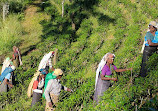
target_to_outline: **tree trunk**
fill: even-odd
[[[64,1],[66,0],[63,0],[62,3],[62,19],[64,15]]]
[[[53,65],[56,65],[56,61],[58,49],[55,49],[54,53],[55,51],[53,61]]]

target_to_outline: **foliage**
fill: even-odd
[[[31,100],[26,97],[26,91],[29,83],[44,53],[54,50],[54,48],[58,48],[58,56],[55,68],[60,68],[64,71],[64,75],[62,78],[62,84],[73,89],[73,93],[61,91],[60,99],[57,110],[86,110],[126,110],[124,111],[139,109],[137,110],[152,109],[156,109],[157,105],[155,96],[157,88],[157,65],[155,61],[158,59],[157,53],[150,58],[148,65],[149,72],[148,73],[148,77],[144,78],[135,78],[135,75],[139,73],[140,66],[142,57],[139,53],[145,32],[144,29],[147,29],[147,24],[152,20],[156,20],[156,8],[149,10],[150,5],[156,6],[156,1],[139,0],[139,1],[131,0],[133,1],[121,0],[76,0],[65,3],[65,14],[63,18],[61,16],[61,1],[51,0],[44,3],[41,9],[51,16],[51,20],[44,20],[40,22],[43,30],[40,43],[36,45],[36,50],[32,52],[28,55],[23,57],[24,65],[15,71],[17,84],[11,91],[2,95],[0,100],[7,105],[2,105],[4,110],[34,110],[43,110],[46,104],[32,108],[30,108]],[[95,71],[99,62],[106,52],[113,52],[116,56],[114,63],[118,68],[127,68],[132,67],[133,71],[122,72],[118,76],[119,81],[107,90],[98,105],[94,107],[93,100],[95,77]],[[7,98],[7,94],[12,97]]]
[[[19,13],[23,12],[27,4],[31,3],[35,0],[1,0],[0,3],[3,3],[1,4],[5,3],[9,4],[9,12],[13,13],[17,13],[21,12]]]

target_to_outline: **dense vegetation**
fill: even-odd
[[[150,71],[148,77],[144,78],[135,78],[135,75],[139,73],[142,55],[140,52],[143,41],[143,38],[146,32],[148,23],[153,20],[157,21],[157,10],[158,2],[155,0],[148,1],[148,0],[84,0],[65,0],[64,5],[64,17],[61,16],[61,7],[62,0],[43,0],[42,2],[30,0],[21,0],[20,2],[16,1],[24,8],[19,8],[19,10],[12,8],[10,13],[5,23],[2,23],[0,27],[0,36],[5,39],[0,40],[1,46],[1,54],[7,54],[13,45],[17,45],[21,47],[23,57],[23,66],[21,66],[15,71],[16,77],[16,84],[14,88],[7,93],[4,93],[0,96],[1,110],[31,110],[30,106],[31,104],[31,98],[27,98],[26,93],[28,85],[44,53],[54,50],[54,48],[58,48],[58,56],[55,68],[61,68],[64,72],[64,76],[61,82],[66,86],[71,88],[75,91],[73,93],[63,92],[61,93],[60,101],[57,109],[66,111],[73,110],[108,110],[126,110],[124,111],[133,110],[156,110],[157,106],[157,91],[158,83],[157,85],[158,77],[158,64],[154,61],[158,61],[158,55],[154,54],[150,59],[149,66]],[[118,68],[125,68],[132,67],[134,71],[120,73],[118,76],[119,81],[117,83],[113,83],[113,87],[106,91],[99,105],[94,108],[93,100],[95,77],[95,71],[99,62],[106,52],[113,52],[116,56],[114,63]],[[22,25],[26,19],[24,10],[31,5],[38,7],[36,12],[39,16],[36,15],[31,24],[26,28],[26,25]],[[43,98],[43,104],[35,106],[31,109],[44,110],[45,105],[45,101]],[[23,40],[31,38],[26,47],[24,47]],[[49,16],[46,20],[43,16]],[[30,43],[31,40],[37,43]],[[25,39],[20,39],[21,35]],[[14,25],[9,26],[10,22]],[[40,17],[40,21],[36,20]],[[10,36],[11,39],[6,39]],[[5,40],[9,40],[5,43],[4,43]],[[13,4],[17,2],[12,1]]]

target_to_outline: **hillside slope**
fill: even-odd
[[[132,110],[149,110],[157,108],[157,96],[158,66],[156,62],[158,60],[158,56],[156,53],[151,57],[149,67],[150,68],[149,77],[143,78],[134,78],[135,75],[139,73],[142,55],[140,52],[143,41],[143,39],[150,21],[157,20],[157,9],[158,3],[154,0],[150,1],[146,0],[128,0],[130,1],[122,0],[77,0],[71,1],[65,0],[65,13],[63,19],[61,16],[61,4],[62,0],[48,0],[40,8],[41,13],[46,13],[52,18],[48,19],[43,18],[38,21],[37,18],[34,14],[36,24],[40,23],[42,32],[37,35],[37,38],[42,40],[38,44],[34,44],[37,50],[31,52],[23,58],[24,65],[18,68],[15,72],[17,75],[16,80],[18,84],[12,90],[7,93],[3,94],[0,98],[2,110],[30,110],[31,99],[27,99],[26,92],[29,83],[43,55],[53,49],[58,48],[59,55],[57,59],[58,61],[55,68],[60,68],[64,71],[64,75],[62,82],[65,86],[70,87],[75,91],[73,93],[63,92],[61,94],[59,103],[57,109],[65,111],[74,110],[115,110],[123,110],[127,111]],[[118,75],[119,81],[112,86],[105,94],[102,98],[102,101],[95,108],[93,105],[93,100],[95,77],[95,71],[100,60],[108,52],[113,52],[116,56],[114,63],[118,68],[125,68],[130,67],[134,68],[132,72],[123,72]],[[35,106],[31,109],[44,110],[45,104],[45,100],[42,100],[44,104]],[[27,20],[25,25],[32,26],[32,21]],[[37,31],[35,27],[28,35],[34,34],[34,31]],[[10,99],[6,97],[10,95]],[[27,21],[31,23],[29,25]],[[22,48],[26,46],[24,44]]]

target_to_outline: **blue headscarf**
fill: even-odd
[[[46,69],[43,68],[38,71],[42,72],[40,73],[44,75],[48,73],[46,70]]]

